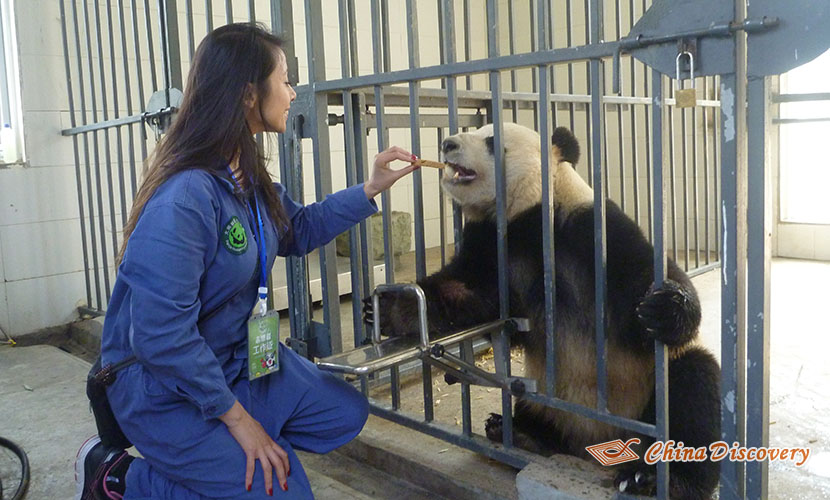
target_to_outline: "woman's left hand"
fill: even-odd
[[[394,160],[399,160],[411,163],[416,161],[417,157],[397,146],[392,146],[382,152],[378,153],[375,157],[373,170],[368,181],[364,183],[364,190],[368,199],[372,199],[378,194],[392,186],[398,180],[404,176],[421,167],[413,164],[398,170],[392,170],[387,164]]]

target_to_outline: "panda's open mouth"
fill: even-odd
[[[460,165],[454,163],[448,162],[447,165],[455,171],[455,172],[451,178],[451,182],[456,183],[465,183],[470,182],[477,177],[477,173]]]

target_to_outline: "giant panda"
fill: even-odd
[[[711,354],[694,343],[701,317],[700,304],[692,283],[674,262],[669,261],[667,279],[659,290],[653,290],[653,249],[636,224],[608,199],[606,207],[607,235],[607,406],[612,414],[654,423],[654,338],[669,345],[669,438],[688,447],[706,447],[720,439],[719,365]],[[448,137],[441,145],[446,166],[441,181],[446,192],[461,206],[465,219],[461,245],[453,259],[439,271],[417,282],[426,294],[430,336],[434,338],[498,318],[499,307],[493,125],[487,125],[477,130]],[[593,191],[573,168],[579,157],[579,143],[569,130],[559,127],[552,133],[550,161],[554,179],[554,236],[556,291],[556,397],[592,408],[596,408],[596,382]],[[524,349],[526,377],[536,378],[544,388],[546,355],[542,225],[540,137],[533,129],[505,122],[503,135],[508,231],[509,299],[511,316],[530,318],[531,331],[514,335],[513,342]],[[634,436],[630,432],[578,415],[549,408],[518,397],[514,409],[514,444],[539,454],[566,453],[588,458],[585,446]],[[692,499],[710,497],[718,482],[718,464],[708,461],[670,464],[670,497]],[[417,335],[418,309],[411,295],[393,293],[380,296],[379,320],[382,333],[390,335]],[[640,460],[619,467],[614,486],[628,493],[651,494],[655,491],[655,469]],[[484,426],[489,439],[501,442],[501,415],[492,414]],[[636,449],[641,457],[653,439],[638,435],[644,442]]]

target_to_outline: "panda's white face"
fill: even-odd
[[[496,202],[495,163],[492,125],[487,125],[473,132],[457,134],[446,139],[442,144],[443,160],[449,166],[443,171],[442,184],[447,193],[458,203],[469,220],[496,219]],[[505,123],[503,136],[508,220],[541,202],[541,170],[540,137],[534,130],[514,123]],[[553,145],[550,152],[551,169],[554,177],[554,198],[556,206],[566,214],[593,201],[593,192],[568,161],[563,160],[559,146]],[[570,151],[570,157],[578,158],[578,145],[577,152]],[[565,133],[576,141],[569,132]]]
[[[442,184],[447,193],[459,204],[467,217],[474,220],[495,217],[496,193],[493,125],[489,124],[470,133],[459,133],[444,140],[442,144],[443,160],[447,164],[442,177]],[[504,162],[507,191],[508,219],[541,201],[540,136],[531,129],[512,123],[504,123],[503,141],[504,145]]]

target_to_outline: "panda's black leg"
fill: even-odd
[[[669,438],[688,448],[708,448],[711,443],[720,440],[720,402],[719,385],[720,369],[713,356],[701,348],[692,348],[669,363]],[[670,497],[690,500],[710,498],[718,482],[719,469],[717,463],[708,460],[701,462],[670,462]],[[639,494],[654,494],[656,479],[655,466],[649,466],[641,461],[620,468],[615,481],[615,486],[628,493]],[[654,405],[652,400],[646,420],[654,421]],[[640,448],[643,452],[647,449],[647,445]]]
[[[539,455],[548,456],[552,454],[565,452],[564,446],[553,429],[552,424],[539,418],[537,413],[531,411],[529,405],[526,401],[520,400],[515,403],[513,421],[513,440],[514,446]],[[491,413],[485,424],[485,433],[489,440],[496,442],[503,443],[503,417],[499,414]]]

